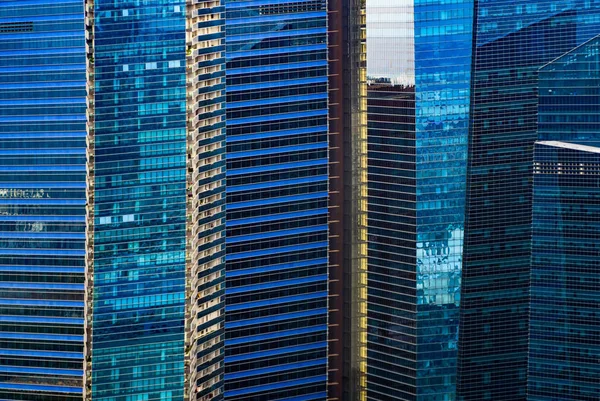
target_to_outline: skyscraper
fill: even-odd
[[[230,1],[226,2],[227,66],[227,255],[225,397],[229,400],[307,400],[326,399],[327,385],[328,247],[328,119],[327,2],[323,1],[258,2]]]
[[[600,169],[600,148],[572,143],[553,141],[538,141],[535,146],[533,200],[530,335],[528,370],[528,401],[566,400],[589,401],[597,399],[600,392],[598,354],[598,338],[600,334],[599,270],[597,241],[600,234],[600,187],[598,177]],[[596,40],[596,60],[598,56]]]
[[[223,351],[224,219],[225,162],[224,157],[224,49],[221,13],[223,9],[219,2],[188,4],[185,0],[129,1],[95,0],[86,3],[88,65],[88,235],[87,240],[86,397],[96,400],[217,400],[222,398]]]
[[[70,0],[21,1],[0,2],[0,223],[0,400],[57,400],[74,401],[82,399],[85,224],[85,179],[86,104],[85,39],[83,2]]]
[[[536,401],[556,399],[589,400],[595,399],[600,391],[597,347],[599,343],[598,264],[597,240],[600,235],[598,228],[598,172],[600,160],[600,137],[598,133],[600,104],[600,39],[596,36],[539,69],[538,135],[543,141],[536,142],[534,157],[534,184],[533,191],[530,326],[528,364],[528,400]]]
[[[526,393],[529,333],[528,325],[529,311],[533,145],[538,137],[538,96],[539,90],[538,71],[543,66],[598,34],[600,5],[586,1],[518,1],[488,0],[478,2],[475,23],[471,113],[472,125],[469,146],[469,163],[466,229],[463,274],[460,336],[458,397],[462,400],[526,400]]]
[[[392,4],[384,1],[367,2],[368,153],[368,286],[367,399],[372,400],[454,400],[457,359],[458,324],[464,223],[464,208],[469,117],[472,21],[473,1],[455,2],[404,2]]]
[[[421,0],[397,2],[353,0],[234,0],[230,1],[152,0],[2,0],[0,8],[0,240],[0,400],[133,401],[155,400],[308,401],[424,400],[593,400],[598,389],[596,273],[598,136],[600,4],[589,0]]]
[[[76,284],[62,285],[61,291],[79,291],[78,301],[63,302],[77,318],[61,320],[61,324],[71,324],[79,336],[61,336],[60,341],[78,341],[79,352],[63,353],[59,358],[74,359],[77,366],[85,354],[84,396],[100,399],[218,399],[223,396],[224,207],[225,157],[223,4],[216,2],[191,5],[182,0],[152,2],[91,0],[84,3],[77,0],[39,8],[62,20],[68,12],[79,10],[80,46],[69,50],[82,65],[60,69],[80,71],[78,99],[79,123],[78,153],[73,150],[73,169],[80,172],[71,204],[78,205],[79,231],[70,236],[61,232],[62,245],[82,248],[72,254],[80,259]],[[230,297],[231,369],[226,379],[233,398],[237,387],[273,398],[296,393],[296,399],[318,399],[326,396],[327,352],[328,188],[328,135],[326,3],[298,2],[280,8],[268,5],[233,4],[231,23],[231,168],[231,286]],[[269,372],[249,366],[271,366],[280,353],[279,365],[268,369],[283,372],[275,385]],[[41,14],[33,6],[13,11],[11,3],[5,6],[13,15]],[[27,22],[5,28],[28,32],[38,28]],[[252,47],[242,43],[245,34],[249,27],[255,30]],[[43,372],[81,377],[81,369]],[[62,139],[77,135],[54,127],[53,135]],[[84,138],[87,79],[87,146]],[[82,327],[85,327],[85,349],[82,355]],[[256,347],[260,352],[247,354],[248,347]],[[263,389],[249,385],[263,381]],[[259,238],[273,238],[267,245]],[[21,310],[27,302],[19,300]]]

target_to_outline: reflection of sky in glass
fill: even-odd
[[[387,78],[394,84],[407,84],[414,85],[414,12],[413,0],[367,0],[367,74],[369,79],[380,78]]]

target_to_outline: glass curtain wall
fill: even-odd
[[[77,401],[82,399],[85,225],[86,183],[86,90],[84,9],[82,0],[22,0],[0,2],[0,369],[0,400],[54,400]]]
[[[459,400],[517,401],[526,399],[530,275],[533,144],[538,137],[538,99],[547,94],[539,90],[538,72],[540,68],[598,34],[600,19],[600,3],[584,0],[557,1],[553,0],[519,1],[509,0],[479,0],[477,4],[472,97],[472,127],[469,146],[469,165],[465,251],[463,275],[460,339]]]
[[[292,0],[226,1],[227,72],[227,253],[225,396],[229,400],[322,400],[327,397],[328,215],[328,115],[327,9],[325,0]]]
[[[369,400],[452,400],[455,392],[462,255],[469,113],[473,1],[446,2],[397,0],[393,2],[367,2],[368,158],[368,231],[368,372],[367,394]]]

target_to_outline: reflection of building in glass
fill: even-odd
[[[0,7],[0,223],[0,385],[0,400],[55,400],[74,401],[82,399],[85,219],[85,152],[86,140],[85,107],[85,38],[83,1],[56,0],[40,6],[39,2],[27,1],[1,2]]]
[[[600,392],[600,369],[598,348],[600,344],[600,273],[598,240],[600,233],[600,148],[556,141],[540,141],[535,144],[533,198],[530,333],[529,365],[528,376],[528,401],[566,400],[585,401],[597,399]],[[599,104],[596,96],[596,119]]]
[[[462,256],[470,84],[472,1],[449,4],[417,2],[397,5],[367,3],[368,128],[369,247],[368,280],[368,373],[367,392],[369,400],[454,400],[457,357],[458,318]],[[389,24],[396,14],[406,20],[401,24]]]
[[[268,400],[279,401],[507,401],[596,400],[599,388],[598,256],[600,140],[600,4],[587,0],[372,0],[365,14],[365,0],[238,0],[225,3],[178,0],[0,0],[0,400],[33,401],[92,399],[106,401]]]
[[[548,103],[548,88],[542,90],[544,80],[538,81],[538,72],[541,67],[573,49],[599,33],[600,5],[586,1],[520,1],[489,0],[479,2],[473,64],[472,127],[469,148],[469,168],[465,246],[462,288],[458,398],[462,400],[520,401],[526,399],[529,311],[533,145],[538,137],[538,86],[540,98],[540,138],[549,135],[556,139],[554,133],[561,125],[551,126],[546,122],[555,117],[544,116],[543,107],[554,112],[570,105],[558,96]],[[570,116],[564,108],[566,120],[578,120],[584,116]],[[581,126],[567,123],[572,130],[585,131]],[[570,77],[574,73],[565,71],[560,80]]]
[[[265,2],[228,1],[226,5],[227,55],[227,165],[227,258],[225,396],[228,400],[304,400],[325,399],[327,390],[328,242],[328,118],[327,3],[321,1]]]
[[[224,225],[225,137],[223,30],[222,6],[203,7],[208,3],[187,3],[183,0],[155,0],[151,2],[125,2],[109,0],[96,0],[87,4],[89,89],[88,134],[89,217],[87,267],[88,314],[86,321],[86,398],[97,400],[218,400],[223,398]]]

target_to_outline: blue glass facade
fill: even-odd
[[[0,400],[57,400],[74,401],[82,399],[85,220],[85,201],[86,95],[84,9],[81,0],[22,0],[0,2],[0,226],[0,371]]]
[[[454,399],[456,382],[457,350],[464,225],[471,72],[473,0],[445,1],[433,2],[426,0],[415,3],[416,148],[417,256],[417,399],[431,401],[445,401]]]
[[[261,1],[226,1],[227,71],[227,255],[225,397],[229,400],[322,400],[326,398],[327,362],[328,174],[327,14],[325,1]]]
[[[347,82],[339,97],[328,92],[332,43],[327,43],[327,0],[243,0],[200,2],[181,0],[0,0],[0,255],[0,400],[82,400],[82,392],[98,401],[189,400],[268,400],[305,401],[326,399],[328,370],[355,382],[340,387],[364,400],[362,369],[366,358],[366,400],[587,401],[597,399],[598,356],[597,221],[599,151],[599,139],[600,81],[600,3],[595,0],[414,0],[398,4],[369,0],[367,12],[367,120],[362,120],[363,92]],[[343,251],[344,318],[342,347],[351,366],[328,366],[328,330],[329,286],[330,252],[331,187],[331,132],[328,97],[350,103],[352,124],[339,159],[346,195],[342,227],[345,244],[365,246],[360,228],[368,227],[368,284],[364,290],[354,250]],[[344,51],[343,77],[363,81],[362,48]],[[357,176],[365,150],[368,154],[367,222],[354,202],[366,204]],[[347,44],[364,40],[359,21],[348,29]],[[347,297],[365,293],[367,336],[357,330],[365,322],[360,300]],[[367,147],[353,129],[367,123]]]
[[[188,6],[185,0],[137,1],[97,0],[88,6],[90,49],[88,64],[93,97],[88,116],[90,125],[88,154],[92,209],[88,213],[93,219],[88,258],[88,274],[92,273],[93,314],[89,316],[91,343],[88,355],[91,359],[90,396],[99,401],[148,400],[222,399],[223,274],[224,266],[224,107],[223,37],[219,7]]]
[[[409,4],[367,3],[368,155],[368,233],[368,320],[367,395],[369,400],[454,400],[456,380],[458,325],[464,222],[471,69],[473,1],[442,2],[416,1]]]
[[[600,392],[600,366],[598,362],[600,339],[600,296],[598,254],[597,242],[600,235],[600,187],[598,179],[600,168],[600,148],[556,141],[540,141],[535,144],[532,231],[531,302],[529,365],[528,374],[528,401],[568,400],[579,401],[589,401],[597,399]],[[596,63],[598,59],[598,41],[594,46]],[[598,116],[598,104],[596,99],[596,119]]]
[[[538,69],[599,33],[600,4],[588,1],[525,1],[487,0],[478,2],[474,36],[473,84],[471,105],[472,125],[469,147],[469,163],[466,230],[463,275],[460,338],[458,398],[462,400],[526,400],[531,240],[531,209],[533,145],[538,136]]]
[[[596,37],[549,63],[539,70],[538,135],[546,141],[535,144],[533,197],[530,328],[528,375],[528,401],[546,401],[560,399],[581,401],[594,400],[600,393],[598,356],[600,317],[597,241],[600,235],[598,170],[600,166],[599,132],[600,124],[600,40]],[[576,141],[577,144],[557,141]]]
[[[600,40],[597,36],[542,67],[538,74],[539,89],[538,102],[538,140],[574,142],[596,146],[600,143],[599,124],[600,90],[600,71],[597,66],[600,61]]]

